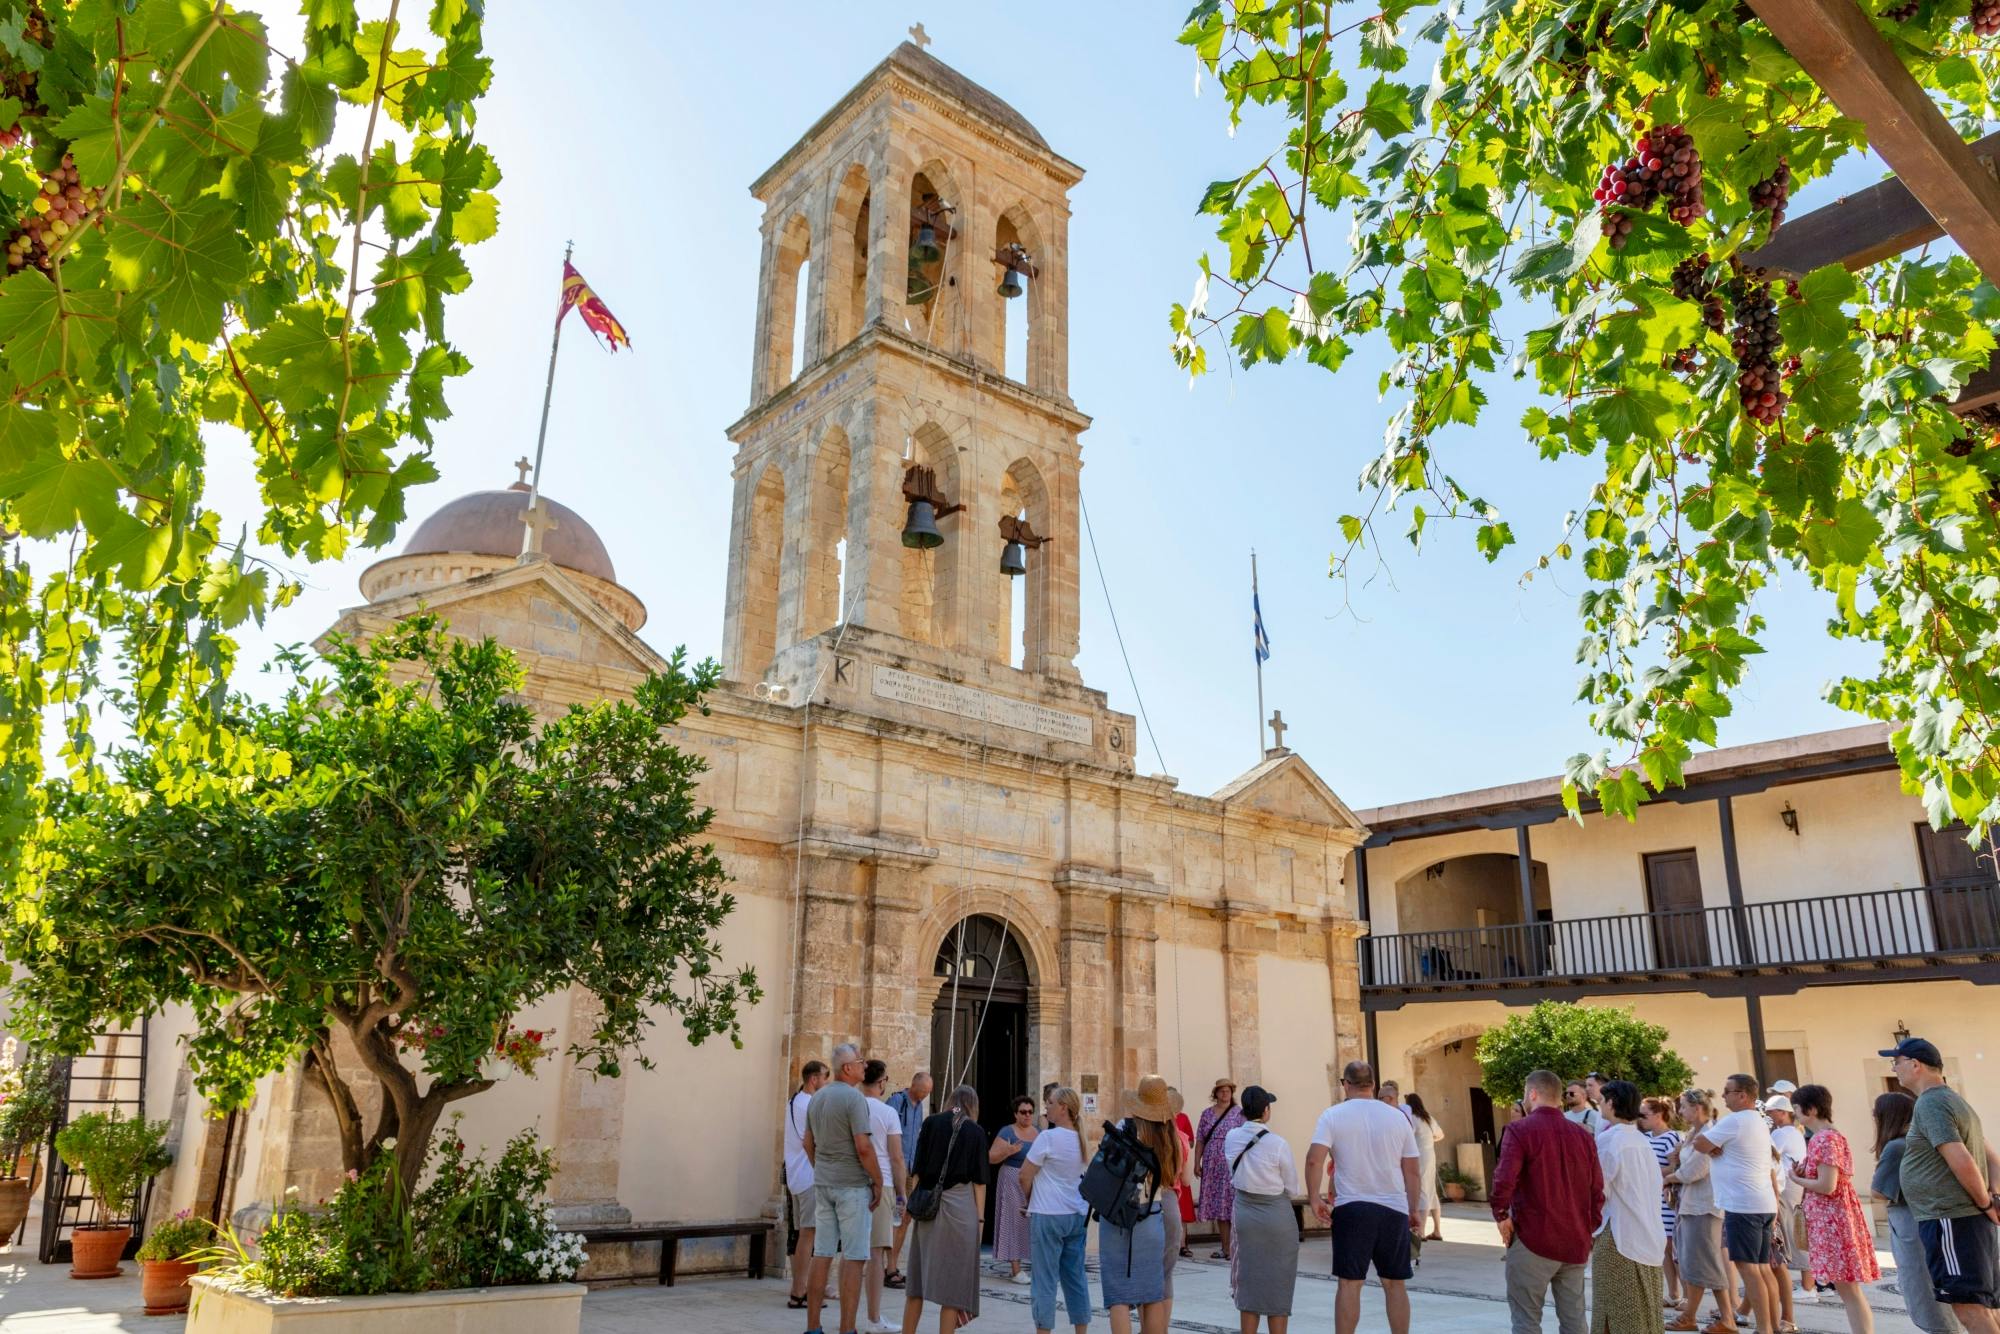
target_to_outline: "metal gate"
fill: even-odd
[[[99,1218],[85,1179],[72,1173],[53,1150],[53,1134],[77,1117],[94,1112],[114,1112],[126,1119],[144,1115],[149,1021],[143,1019],[138,1027],[103,1031],[94,1036],[90,1051],[67,1059],[58,1068],[58,1084],[62,1091],[50,1139],[39,1252],[42,1264],[69,1262],[71,1258],[71,1234],[80,1223],[131,1224],[133,1232],[123,1256],[130,1259],[142,1239],[142,1225],[154,1186],[150,1177],[133,1199],[133,1215],[121,1218]]]

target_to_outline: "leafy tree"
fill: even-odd
[[[51,782],[51,827],[35,890],[0,929],[0,944],[23,965],[15,1021],[59,1050],[79,1051],[104,1015],[130,1019],[170,1003],[190,1004],[197,1022],[187,1052],[199,1088],[223,1107],[243,1104],[258,1078],[302,1057],[333,1103],[346,1167],[365,1170],[390,1140],[406,1187],[413,1186],[439,1117],[450,1104],[488,1088],[479,1063],[507,1038],[511,1017],[539,998],[575,987],[602,1007],[593,1028],[566,1034],[569,1055],[601,1075],[614,1077],[662,1012],[678,1016],[690,1041],[739,1034],[738,1007],[761,999],[753,973],[719,971],[716,932],[734,906],[720,862],[700,839],[713,814],[695,803],[701,762],[665,737],[718,678],[713,662],[686,671],[683,653],[624,700],[575,707],[540,726],[516,696],[523,672],[504,647],[455,639],[426,615],[387,630],[366,647],[337,642],[330,651],[331,680],[310,679],[296,650],[285,656],[295,681],[281,705],[228,700],[225,731],[259,759],[192,776],[145,743],[113,756],[118,781],[94,785]],[[339,1029],[385,1094],[377,1123],[366,1126],[330,1041]]]
[[[1494,1100],[1508,1104],[1519,1098],[1527,1075],[1537,1069],[1550,1069],[1568,1081],[1596,1072],[1610,1079],[1629,1079],[1648,1095],[1674,1095],[1688,1088],[1695,1075],[1691,1067],[1666,1044],[1667,1029],[1638,1019],[1633,1010],[1585,1006],[1566,1002],[1544,1001],[1480,1035],[1476,1050],[1485,1090]]]
[[[108,682],[129,693],[164,770],[223,763],[236,748],[214,720],[236,652],[231,629],[294,596],[298,582],[248,555],[250,533],[299,564],[386,542],[405,513],[405,489],[436,476],[427,456],[448,381],[470,367],[445,338],[444,304],[470,282],[462,248],[494,234],[498,167],[473,134],[475,107],[491,76],[481,45],[482,0],[434,0],[414,26],[401,0],[379,0],[365,21],[354,0],[304,0],[298,36],[273,36],[260,14],[213,0],[0,0],[0,229],[9,262],[0,290],[0,533],[55,543],[42,574],[0,550],[0,888],[25,873],[42,813],[43,714],[61,708],[66,762],[87,782],[95,756],[93,729]],[[262,496],[257,513],[224,515],[203,502],[209,452],[217,427],[248,436]],[[354,152],[332,151],[336,119],[352,115]]]
[[[1534,0],[1462,8],[1457,0],[1397,0],[1349,18],[1322,1],[1200,0],[1181,37],[1220,84],[1232,124],[1278,125],[1279,143],[1202,197],[1223,251],[1203,261],[1193,300],[1171,312],[1175,358],[1197,375],[1220,339],[1245,367],[1297,357],[1338,373],[1358,336],[1381,336],[1394,356],[1378,387],[1395,398],[1382,449],[1360,474],[1366,507],[1341,518],[1336,574],[1380,541],[1388,510],[1407,500],[1411,541],[1441,515],[1470,521],[1478,550],[1495,561],[1517,540],[1504,518],[1478,496],[1477,470],[1532,458],[1594,458],[1599,472],[1557,540],[1523,575],[1574,559],[1584,577],[1581,695],[1608,747],[1568,762],[1566,799],[1593,788],[1607,810],[1632,813],[1644,791],[1678,783],[1694,743],[1712,744],[1764,627],[1756,595],[1778,573],[1798,570],[1830,595],[1829,633],[1879,647],[1877,666],[1830,688],[1841,707],[1891,722],[1902,771],[1940,826],[1956,816],[1979,828],[2000,816],[2000,455],[1989,423],[1960,421],[1947,403],[1993,352],[2000,297],[1965,258],[1944,253],[1894,259],[1853,274],[1833,265],[1772,286],[1740,260],[1766,239],[1792,188],[1865,151],[1865,138],[1739,0]],[[1995,118],[1994,55],[1952,3],[1897,5],[1874,20],[1924,88],[1968,134]],[[1453,426],[1497,436],[1484,387],[1502,373],[1533,380],[1546,401],[1526,412],[1515,449],[1449,459]],[[1415,49],[1433,64],[1426,77],[1400,78]],[[1344,249],[1327,230],[1337,220],[1352,226]]]

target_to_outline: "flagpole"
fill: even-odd
[[[552,398],[553,384],[565,308],[559,311],[553,335],[533,468],[530,481],[530,495],[522,555],[525,559],[542,554],[542,524],[540,520],[539,483]],[[573,241],[566,243],[564,259],[566,269],[573,251]]]
[[[1263,656],[1261,650],[1253,653],[1257,674],[1257,760],[1261,763],[1265,753],[1264,697],[1262,676]],[[1256,554],[1253,547],[1251,554],[1253,585],[1253,606],[1256,610],[1259,626],[1261,629],[1261,611],[1258,586]]]

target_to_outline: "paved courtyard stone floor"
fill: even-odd
[[[687,1278],[671,1290],[650,1283],[595,1289],[584,1303],[584,1334],[800,1334],[804,1320],[784,1307],[787,1286],[781,1278],[752,1282],[737,1276]],[[180,1317],[147,1317],[141,1313],[136,1264],[127,1263],[123,1279],[89,1282],[68,1280],[65,1266],[40,1266],[29,1252],[0,1250],[0,1334],[108,1334],[112,1331],[182,1334],[186,1322]],[[1412,1289],[1414,1334],[1503,1334],[1508,1328],[1497,1234],[1476,1207],[1456,1208],[1445,1222],[1446,1241],[1427,1245]],[[1172,1329],[1180,1334],[1234,1334],[1238,1327],[1228,1288],[1226,1265],[1203,1258],[1178,1266]],[[1292,1328],[1299,1332],[1332,1330],[1334,1291],[1327,1239],[1318,1235],[1304,1244]],[[976,1331],[1031,1331],[1027,1287],[1004,1281],[1002,1268],[989,1264]],[[1883,1253],[1884,1280],[1872,1293],[1878,1334],[1913,1334]],[[1847,1328],[1839,1306],[1801,1304],[1797,1321],[1806,1334],[1839,1334]],[[1386,1330],[1379,1291],[1372,1288],[1364,1297],[1362,1330]],[[901,1318],[900,1294],[885,1294],[885,1315],[892,1324]],[[924,1334],[936,1329],[936,1308],[928,1310]],[[1544,1329],[1555,1330],[1553,1311],[1545,1314]],[[1196,1255],[1205,1258],[1214,1247],[1197,1246]],[[1092,1327],[1108,1328],[1100,1310]],[[1093,1259],[1091,1287],[1097,1289]]]

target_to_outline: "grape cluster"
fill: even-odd
[[[1921,7],[1921,0],[1904,0],[1890,8],[1879,12],[1879,17],[1890,22],[1904,22],[1916,16]]]
[[[1975,0],[1968,20],[1976,36],[1989,37],[2000,33],[2000,0]]]
[[[1619,209],[1645,210],[1663,196],[1667,199],[1669,218],[1684,226],[1690,225],[1705,207],[1700,152],[1682,125],[1656,125],[1636,138],[1631,156],[1620,164],[1606,166],[1592,197],[1601,205],[1605,234],[1614,248],[1622,248],[1633,229],[1633,219]]]
[[[1781,156],[1772,175],[1752,186],[1748,195],[1753,209],[1770,211],[1773,228],[1783,223],[1789,196],[1790,174],[1787,160]]]
[[[40,192],[34,197],[28,214],[7,240],[7,262],[9,270],[19,270],[31,264],[46,271],[51,267],[49,251],[79,225],[99,201],[99,191],[81,185],[72,157],[66,153],[60,164],[44,176]]]
[[[1783,376],[1778,358],[1783,346],[1775,298],[1761,268],[1748,275],[1738,274],[1727,287],[1735,319],[1731,344],[1737,361],[1739,400],[1747,416],[1767,426],[1778,422],[1787,399],[1781,388]]]
[[[11,148],[21,142],[25,134],[24,129],[18,122],[11,127],[0,131],[0,149]]]
[[[1710,266],[1709,253],[1704,252],[1678,263],[1670,275],[1673,294],[1681,300],[1700,302],[1703,323],[1712,331],[1720,333],[1725,329],[1726,315],[1723,297],[1716,285],[1708,280],[1707,271]]]

